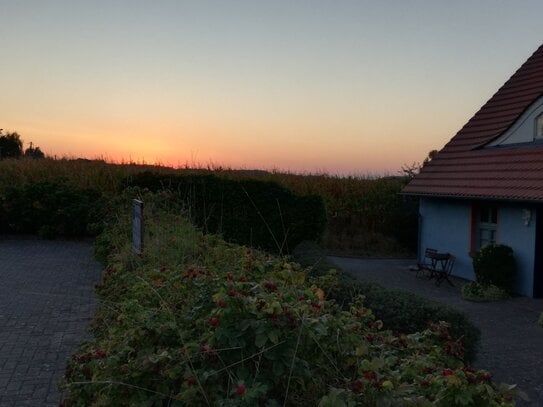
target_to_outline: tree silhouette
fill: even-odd
[[[420,171],[424,167],[432,161],[437,155],[439,151],[437,150],[431,150],[421,165],[419,162],[414,162],[409,165],[404,164],[401,169],[401,173],[402,173],[410,180],[414,178]]]
[[[3,135],[0,129],[0,159],[9,158],[21,158],[23,151],[23,142],[21,139],[19,134],[15,132],[7,133]]]
[[[45,157],[44,153],[43,153],[39,147],[33,147],[33,143],[31,142],[30,141],[30,146],[25,150],[24,155],[24,156],[29,158],[40,159]]]

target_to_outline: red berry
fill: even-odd
[[[219,324],[219,319],[216,317],[212,317],[210,320],[210,324],[215,327],[216,326]]]
[[[268,281],[269,282],[265,282],[264,285],[265,288],[271,291],[273,291],[277,290],[277,286],[274,282]]]
[[[364,378],[369,381],[373,381],[377,379],[376,373],[373,371],[365,371],[363,374]]]
[[[241,396],[247,392],[247,390],[246,386],[240,383],[236,385],[236,394],[239,396]]]
[[[194,376],[190,376],[185,379],[187,383],[187,384],[192,385],[196,385],[197,383],[197,381],[195,377]]]
[[[422,380],[420,383],[420,384],[422,387],[426,387],[430,385],[431,383],[430,381],[426,380]]]
[[[446,368],[442,371],[442,376],[450,376],[454,374],[454,371],[452,369]]]
[[[363,383],[359,380],[357,379],[351,383],[351,388],[354,393],[359,393],[361,392],[363,387]]]

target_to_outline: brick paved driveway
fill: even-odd
[[[58,406],[60,397],[57,388],[57,383],[63,372],[66,358],[74,351],[80,341],[85,338],[96,302],[94,295],[94,284],[100,279],[100,267],[92,258],[92,248],[89,242],[44,241],[32,238],[18,238],[0,237],[0,406]]]
[[[362,278],[379,283],[383,286],[412,292],[431,299],[448,304],[466,313],[474,324],[481,329],[481,342],[475,366],[488,370],[493,374],[496,382],[515,383],[530,396],[530,402],[519,402],[518,406],[543,406],[543,328],[535,325],[539,315],[543,310],[543,299],[513,298],[505,301],[490,303],[476,303],[465,301],[460,297],[460,287],[466,281],[458,279],[452,279],[456,287],[451,287],[445,282],[437,288],[432,281],[417,279],[414,272],[409,270],[409,266],[414,264],[415,260],[383,260],[330,257],[333,262],[342,269]]]

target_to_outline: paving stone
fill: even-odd
[[[65,362],[81,341],[88,337],[88,328],[96,306],[94,286],[100,279],[101,268],[92,258],[92,244],[85,241],[45,241],[34,238],[25,238],[0,236],[0,407],[25,406],[57,406],[61,400],[56,386],[64,370]]]
[[[543,309],[543,299],[532,299],[524,297],[518,297],[498,302],[486,303],[477,303],[465,301],[461,297],[460,288],[467,281],[455,278],[452,279],[454,287],[444,282],[438,287],[430,280],[418,279],[410,268],[416,260],[394,259],[365,259],[330,257],[331,261],[344,270],[358,277],[379,283],[383,286],[408,291],[433,300],[447,304],[467,314],[471,320],[481,331],[481,341],[479,351],[473,366],[492,372],[495,382],[514,383],[530,397],[530,402],[519,401],[518,406],[543,406],[543,328],[535,324]]]

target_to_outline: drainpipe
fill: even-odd
[[[418,223],[417,250],[417,262],[421,262],[421,255],[422,247],[421,249],[422,234],[422,230],[423,218],[419,211],[418,218]]]

